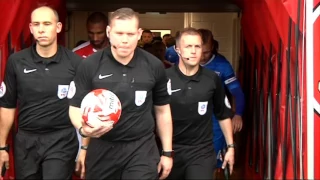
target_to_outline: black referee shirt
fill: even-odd
[[[36,51],[36,46],[34,45],[30,47],[13,54],[9,58],[7,62],[4,80],[2,83],[0,94],[0,106],[6,108],[14,108],[18,107],[19,114],[18,121],[18,125],[19,129],[38,133],[56,131],[54,130],[72,127],[72,125],[68,115],[68,109],[69,105],[67,97],[70,82],[73,80],[78,65],[83,59],[71,51],[61,46],[58,46],[58,51],[53,57],[49,58],[40,57]]]
[[[200,66],[199,70],[194,76],[185,76],[180,70],[177,65],[166,70],[167,75],[170,80],[168,84],[172,88],[168,88],[171,95],[171,109],[173,121],[173,143],[181,145],[196,145],[205,144],[212,145],[212,115],[214,114],[218,120],[220,120],[232,117],[232,110],[228,107],[229,103],[225,101],[226,96],[220,79],[215,73],[215,72],[204,68]]]
[[[147,135],[151,135],[154,131],[154,120],[151,111],[154,105],[165,105],[170,103],[170,97],[167,90],[167,79],[163,64],[156,57],[141,49],[136,47],[133,59],[126,65],[124,65],[115,60],[111,52],[111,48],[109,47],[90,56],[80,65],[74,81],[75,83],[76,91],[75,95],[71,100],[71,106],[80,107],[81,102],[85,95],[92,90],[101,88],[110,90],[117,95],[121,102],[122,106],[122,113],[118,123],[114,125],[114,128],[103,136],[100,138],[110,141],[127,141],[136,140]]]

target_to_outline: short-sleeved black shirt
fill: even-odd
[[[169,90],[171,95],[171,103],[170,103],[173,121],[173,143],[181,145],[196,145],[205,144],[212,145],[212,115],[214,114],[218,120],[220,120],[232,117],[232,113],[230,105],[226,98],[224,90],[221,81],[214,71],[213,71],[200,67],[199,71],[194,76],[185,76],[180,70],[177,65],[166,70],[167,75],[170,80],[169,84],[171,83]]]
[[[72,124],[69,118],[68,111],[69,104],[67,97],[70,82],[72,81],[75,75],[77,67],[82,60],[79,56],[75,54],[71,51],[61,46],[58,46],[58,52],[52,57],[48,58],[44,58],[38,55],[36,51],[36,44],[30,47],[13,54],[9,58],[7,62],[4,80],[1,86],[0,97],[0,106],[6,108],[14,108],[18,107],[18,125],[19,129],[38,133],[56,131],[54,130],[72,127]]]
[[[100,138],[110,141],[127,141],[136,140],[144,136],[151,135],[154,131],[154,119],[152,115],[152,111],[153,105],[165,105],[170,103],[170,97],[167,90],[167,77],[162,62],[160,61],[154,56],[139,48],[135,49],[133,59],[126,65],[124,65],[115,60],[109,47],[90,56],[79,66],[75,80],[74,79],[76,89],[74,97],[71,100],[71,106],[80,107],[82,100],[86,94],[95,89],[108,89],[117,95],[121,102],[122,106],[122,113],[118,123],[114,125],[113,129]]]

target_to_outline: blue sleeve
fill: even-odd
[[[242,116],[244,111],[245,105],[245,99],[244,94],[241,87],[240,83],[236,77],[232,67],[230,63],[226,60],[226,61],[223,65],[223,69],[222,79],[224,83],[228,89],[235,99],[236,109],[236,115],[238,115]]]
[[[174,46],[172,46],[168,48],[167,47],[165,56],[166,60],[167,60],[172,63],[177,64],[178,64],[179,60],[179,57],[177,53],[174,48]]]

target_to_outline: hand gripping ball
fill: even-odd
[[[82,117],[85,123],[89,126],[93,128],[94,127],[98,127],[100,126],[102,121],[109,121],[115,125],[118,121],[121,115],[122,110],[121,103],[118,97],[112,92],[108,90],[104,89],[95,89],[87,94],[84,98],[81,103],[81,107]]]

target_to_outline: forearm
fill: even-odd
[[[88,146],[90,142],[90,137],[85,137],[87,138],[82,138],[81,141],[82,144],[80,145],[84,146]]]
[[[157,129],[162,145],[163,150],[166,151],[171,151],[172,149],[172,133],[173,135],[172,121],[170,107],[169,105],[165,105],[168,107],[161,107],[161,109],[160,109],[157,107],[155,108],[156,116]]]
[[[234,143],[233,138],[233,134],[232,123],[230,118],[226,118],[228,119],[221,120],[220,119],[219,124],[224,135],[225,139],[227,143],[228,144],[232,144]]]
[[[82,118],[80,108],[72,106],[70,106],[69,109],[69,116],[72,123],[76,129],[80,129],[78,128],[82,127]]]
[[[2,147],[6,146],[7,143],[6,143],[8,135],[13,124],[15,115],[15,109],[0,108],[0,147]]]

